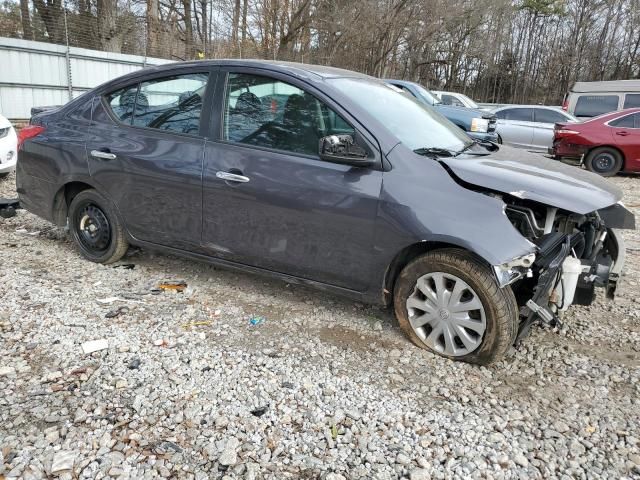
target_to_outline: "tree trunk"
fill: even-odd
[[[53,43],[62,44],[66,44],[64,25],[64,13],[62,7],[62,0],[57,0],[47,1],[47,3],[43,0],[33,0],[37,12],[45,26],[48,39]]]
[[[33,40],[33,32],[30,15],[29,8],[29,0],[20,0],[21,21],[23,33],[23,39],[29,40]]]
[[[158,42],[159,4],[159,0],[147,0],[146,26],[147,28],[147,42],[146,51],[148,56],[159,56],[158,47]]]
[[[185,59],[192,59],[194,55],[193,48],[193,32],[192,11],[192,7],[191,0],[182,0],[184,12],[185,36]]]
[[[102,50],[119,53],[121,49],[120,40],[117,33],[117,0],[97,0],[97,11],[98,33]]]

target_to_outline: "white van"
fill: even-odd
[[[582,82],[576,82],[570,91],[565,96],[562,109],[581,119],[591,118],[606,113],[623,109],[640,107],[640,80],[618,80],[616,81]]]

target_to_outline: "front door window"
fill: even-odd
[[[240,143],[301,154],[317,156],[320,138],[333,134],[355,134],[354,129],[339,115],[314,96],[295,86],[279,80],[264,76],[230,73],[226,93],[223,128],[223,140],[231,142]]]

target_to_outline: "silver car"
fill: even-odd
[[[497,118],[497,131],[500,143],[529,150],[546,152],[548,148],[552,146],[555,123],[580,122],[577,118],[556,107],[533,105],[511,105],[500,107],[493,110]]]

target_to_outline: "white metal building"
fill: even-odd
[[[170,62],[169,60],[91,50],[32,41],[0,37],[0,113],[11,120],[21,120],[30,118],[30,109],[35,106],[61,105],[84,92],[109,80],[149,65],[157,65]]]

